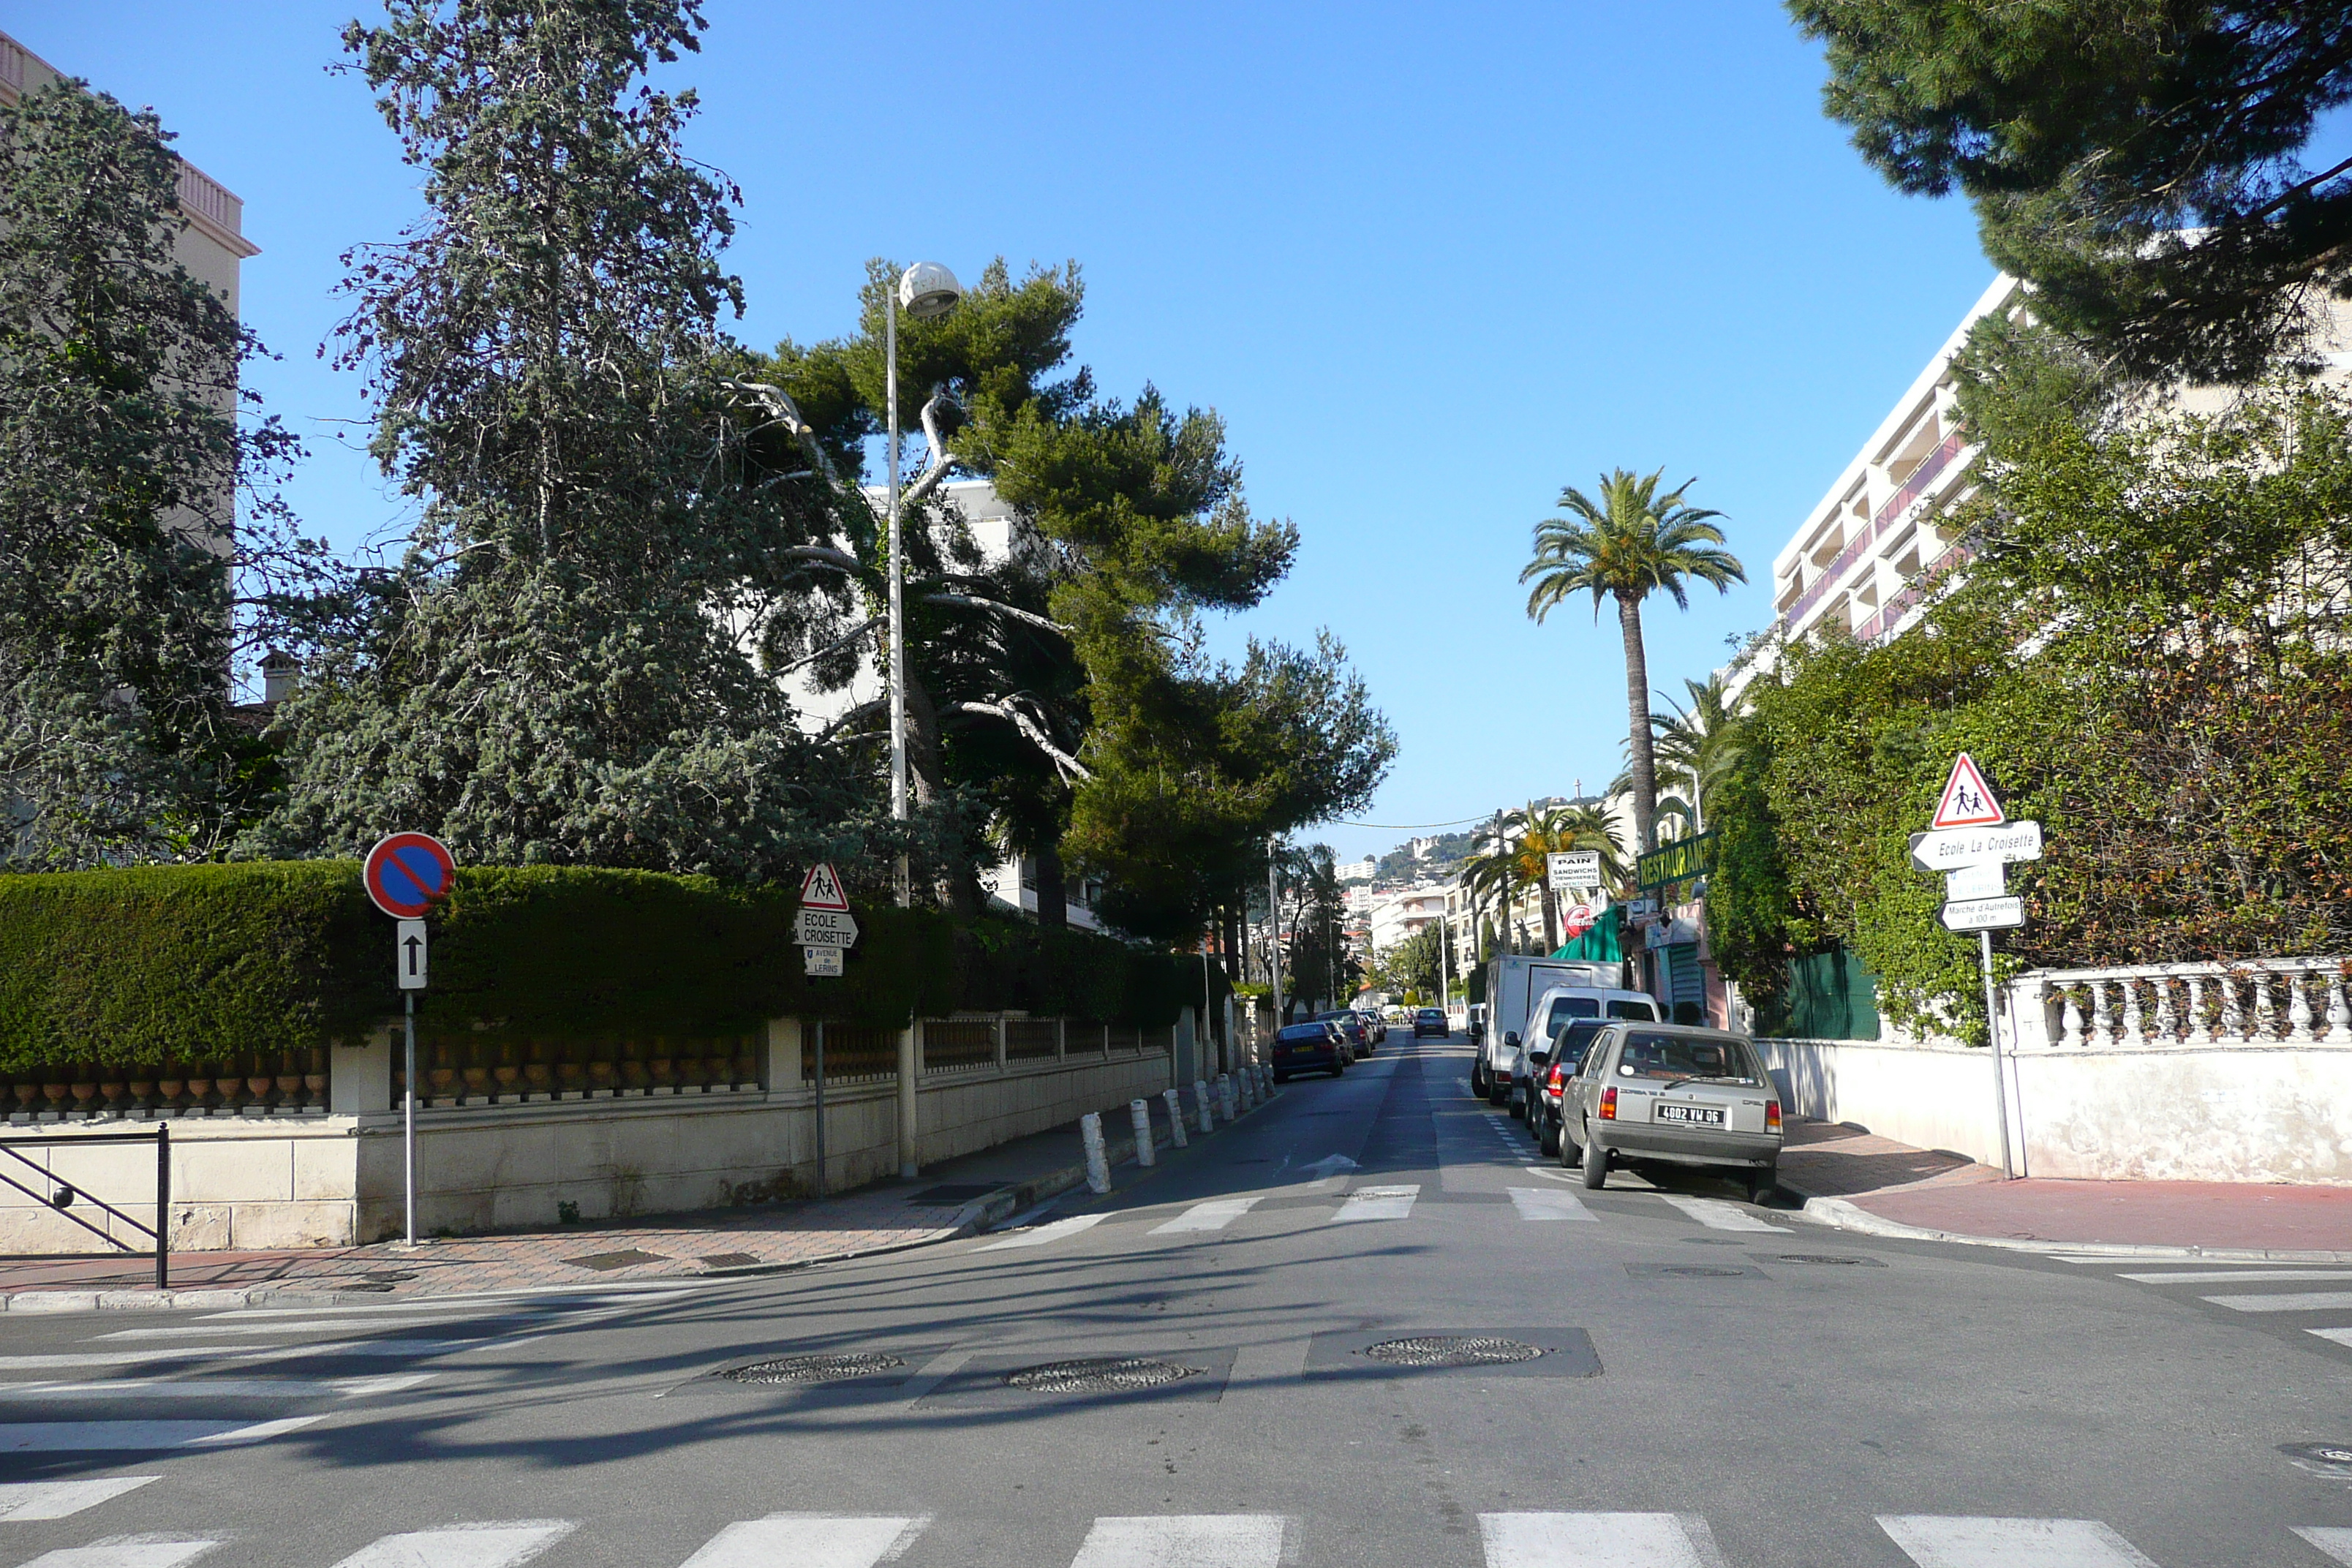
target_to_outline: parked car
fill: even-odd
[[[1561,1110],[1565,1082],[1577,1073],[1592,1041],[1612,1026],[1608,1021],[1595,1018],[1571,1018],[1562,1026],[1545,1049],[1532,1055],[1534,1087],[1528,1120],[1543,1154],[1558,1154],[1561,1133]]]
[[[1527,954],[1503,954],[1490,959],[1484,975],[1485,1025],[1471,1068],[1471,1091],[1501,1105],[1507,1097],[1507,1085],[1496,1088],[1508,1071],[1507,1051],[1517,1049],[1523,1040],[1549,1039],[1550,1029],[1540,1023],[1530,1028],[1539,997],[1556,987],[1614,987],[1625,984],[1625,964],[1617,961],[1555,960]]]
[[[1436,1008],[1422,1008],[1415,1013],[1413,1019],[1413,1038],[1418,1039],[1429,1035],[1443,1038],[1450,1034],[1449,1024],[1443,1011]]]
[[[1278,1031],[1274,1045],[1271,1070],[1276,1083],[1285,1082],[1295,1073],[1306,1071],[1326,1071],[1335,1078],[1343,1075],[1349,1063],[1349,1046],[1339,1027],[1323,1022],[1310,1022],[1288,1026]]]
[[[1372,1033],[1375,1044],[1384,1044],[1388,1034],[1388,1024],[1384,1016],[1375,1010],[1361,1013]]]
[[[1580,1072],[1564,1081],[1564,1133],[1559,1156],[1562,1165],[1580,1168],[1585,1187],[1601,1189],[1612,1164],[1649,1162],[1728,1171],[1745,1182],[1751,1203],[1772,1190],[1783,1141],[1782,1112],[1773,1085],[1748,1039],[1734,1033],[1686,1026],[1612,1024],[1590,1046]]]
[[[1488,1091],[1489,1103],[1507,1106],[1523,1120],[1529,1120],[1532,1052],[1548,1049],[1549,1040],[1572,1018],[1661,1019],[1662,1014],[1656,1000],[1644,992],[1577,985],[1553,985],[1538,994],[1529,1009],[1527,1033],[1495,1054],[1496,1065]]]
[[[1340,1031],[1352,1049],[1354,1058],[1359,1058],[1370,1055],[1373,1047],[1369,1031],[1359,1015],[1351,1010],[1336,1010],[1316,1015],[1313,1021],[1331,1024]]]
[[[1468,1038],[1474,1048],[1479,1046],[1485,1037],[1486,1008],[1484,1004],[1469,1004],[1466,1012],[1466,1031]]]

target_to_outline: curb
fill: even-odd
[[[1796,1215],[1824,1226],[1893,1238],[1961,1244],[2031,1255],[2237,1262],[2352,1263],[2352,1251],[2269,1248],[2218,1248],[2172,1245],[2049,1241],[2034,1238],[1985,1237],[1912,1226],[1874,1214],[1842,1197],[1811,1197]]]
[[[87,1291],[30,1289],[0,1292],[0,1313],[45,1314],[100,1310],[224,1310],[259,1307],[332,1307],[397,1301],[418,1303],[496,1296],[536,1296],[654,1284],[676,1284],[751,1278],[795,1271],[817,1266],[873,1258],[943,1244],[987,1232],[1005,1219],[1087,1183],[1082,1162],[1028,1178],[964,1205],[933,1235],[916,1241],[787,1261],[706,1269],[692,1274],[641,1276],[620,1281],[502,1288],[395,1297],[388,1293],[270,1287],[175,1290],[130,1289]],[[1131,1133],[1106,1142],[1106,1154],[1114,1168],[1134,1162],[1137,1142]],[[1244,1118],[1271,1102],[1263,1098],[1240,1112]],[[1172,1149],[1174,1141],[1155,1136],[1155,1149]]]

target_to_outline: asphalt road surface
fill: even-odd
[[[1275,1568],[1281,1564],[1388,1568],[2230,1568],[2352,1564],[2352,1465],[2287,1448],[2352,1440],[2352,1348],[2318,1331],[2352,1321],[2352,1271],[2077,1261],[1849,1237],[1740,1203],[1729,1184],[1618,1177],[1589,1194],[1466,1089],[1467,1049],[1397,1034],[1339,1080],[1297,1080],[1271,1106],[1108,1201],[1067,1203],[1022,1229],[885,1258],[725,1283],[304,1310],[70,1314],[0,1321],[0,1568],[331,1567],[938,1568]],[[744,1381],[721,1373],[780,1360],[769,1378],[806,1378],[816,1356],[849,1357],[834,1382]]]

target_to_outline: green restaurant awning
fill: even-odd
[[[1624,957],[1621,937],[1622,907],[1613,904],[1606,910],[1590,931],[1559,947],[1551,956],[1558,960],[1580,960],[1597,962],[1622,962]]]

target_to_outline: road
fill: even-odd
[[[1466,1094],[1466,1047],[1397,1035],[1339,1081],[1296,1081],[1273,1105],[1109,1199],[1066,1205],[1026,1228],[888,1258],[729,1282],[310,1311],[6,1316],[0,1332],[0,1564],[68,1568],[1265,1568],[1843,1567],[2179,1568],[2352,1564],[2352,1468],[2283,1453],[2282,1445],[2352,1439],[2352,1348],[2313,1331],[2352,1322],[2352,1270],[2164,1268],[1852,1237],[1737,1202],[1733,1187],[1691,1179],[1663,1192],[1622,1174],[1593,1194],[1545,1168],[1521,1130]],[[1365,1353],[1388,1342],[1458,1334],[1541,1349],[1531,1360],[1419,1368]],[[873,1358],[865,1375],[804,1387],[713,1376],[759,1361],[823,1354]],[[1064,1392],[1011,1373],[1090,1357],[1132,1360],[1124,1393]]]

